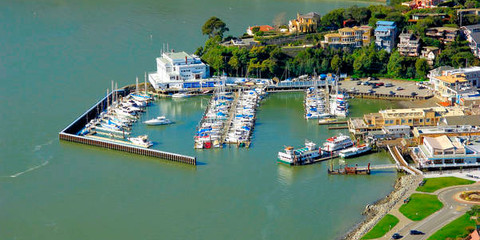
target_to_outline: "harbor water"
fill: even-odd
[[[193,51],[205,41],[200,30],[202,23],[213,14],[225,20],[234,34],[239,34],[247,27],[256,23],[269,24],[280,12],[286,12],[287,19],[299,12],[317,11],[322,14],[333,8],[366,3],[349,1],[282,1],[278,0],[256,1],[166,1],[142,0],[64,1],[45,0],[41,1],[0,1],[0,31],[4,39],[0,42],[1,113],[0,122],[0,239],[293,239],[336,239],[362,219],[361,213],[365,206],[389,194],[397,173],[390,171],[376,172],[369,176],[327,176],[328,162],[308,166],[290,167],[276,164],[276,154],[286,145],[301,146],[306,138],[319,143],[338,132],[305,120],[303,114],[303,93],[279,93],[269,95],[259,108],[251,149],[228,147],[223,149],[193,150],[193,135],[209,99],[205,96],[182,99],[158,99],[142,117],[141,121],[164,114],[176,123],[172,125],[151,127],[140,124],[134,126],[132,134],[147,134],[156,143],[152,148],[196,156],[200,165],[192,166],[58,140],[58,132],[105,95],[111,80],[119,81],[119,86],[134,82],[135,76],[155,69],[155,62],[164,42],[179,50]],[[393,106],[390,102],[356,99],[351,101],[352,116]],[[389,163],[390,159],[386,152],[346,161],[360,165]]]

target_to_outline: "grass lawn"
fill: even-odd
[[[367,234],[362,237],[362,239],[372,239],[379,238],[383,236],[400,221],[399,220],[398,218],[390,214],[388,214],[378,222]]]
[[[433,195],[425,194],[414,193],[412,194],[408,203],[404,204],[400,207],[399,211],[408,218],[414,221],[419,221],[425,218],[435,212],[439,210],[443,207],[443,204],[438,200],[437,196]]]
[[[436,178],[428,178],[424,180],[426,181],[424,185],[419,187],[415,190],[425,192],[435,192],[436,190],[451,186],[460,185],[465,185],[475,183],[475,181],[463,179],[455,177],[440,177]]]
[[[462,238],[468,235],[469,233],[465,228],[469,226],[474,227],[475,227],[475,222],[474,220],[470,220],[470,215],[466,214],[465,214],[460,217],[443,227],[427,239],[430,240],[442,239],[451,238],[455,239],[458,237],[462,237]]]

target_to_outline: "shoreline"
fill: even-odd
[[[364,220],[355,225],[348,233],[339,238],[340,239],[356,240],[360,239],[374,227],[397,203],[406,197],[407,192],[409,192],[413,188],[415,190],[423,176],[411,175],[404,175],[397,178],[394,184],[394,189],[385,197],[378,200],[374,203],[366,206],[362,214],[365,216]]]

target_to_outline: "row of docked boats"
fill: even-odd
[[[228,128],[228,130],[225,141],[227,143],[236,144],[240,146],[248,145],[250,142],[250,138],[255,124],[257,108],[261,100],[265,97],[266,93],[265,89],[259,88],[254,89],[240,92],[233,113],[233,117]]]
[[[207,107],[203,117],[196,129],[196,133],[194,137],[194,148],[200,149],[205,148],[209,149],[214,147],[216,148],[221,147],[221,141],[222,135],[226,126],[226,122],[234,100],[234,95],[230,92],[226,92],[222,90],[217,90],[213,95]]]
[[[131,126],[138,120],[141,112],[144,112],[146,107],[153,99],[149,96],[145,94],[135,93],[131,93],[124,97],[118,96],[116,91],[111,94],[111,103],[109,97],[107,97],[106,108],[95,118],[90,120],[78,134],[79,135],[86,135],[90,136],[95,135],[118,139],[118,140],[123,141],[127,140],[127,143],[133,145],[147,148],[153,146],[152,142],[148,140],[148,136],[144,135],[135,137],[130,137]]]
[[[329,138],[324,142],[322,147],[318,147],[316,143],[306,140],[305,142],[305,146],[296,149],[290,146],[286,147],[283,152],[278,152],[278,156],[277,161],[284,164],[291,165],[303,165],[313,163],[317,160],[323,158],[329,159],[335,156],[339,156],[343,158],[348,158],[358,156],[370,152],[372,148],[368,145],[364,144],[355,146],[353,141],[347,136],[343,135],[334,136]]]
[[[305,99],[304,103],[305,107],[305,117],[307,120],[310,119],[321,119],[325,118],[330,117],[330,114],[325,101],[325,96],[324,92],[315,87],[311,87],[306,90],[305,95]]]

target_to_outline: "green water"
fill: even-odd
[[[0,77],[1,81],[0,110],[0,239],[293,239],[335,239],[363,218],[360,214],[364,206],[388,194],[396,176],[395,172],[379,172],[369,176],[330,176],[326,175],[327,163],[295,168],[275,164],[276,153],[286,145],[300,146],[305,138],[320,142],[335,133],[303,119],[302,93],[271,94],[260,108],[251,149],[228,148],[219,150],[195,151],[193,145],[194,128],[201,116],[209,97],[199,97],[177,101],[166,99],[156,102],[142,118],[150,118],[162,113],[175,120],[177,124],[166,127],[147,128],[141,125],[135,127],[134,133],[148,133],[157,144],[155,148],[197,156],[201,164],[196,167],[82,145],[58,141],[58,132],[104,95],[112,79],[121,85],[132,83],[136,76],[155,69],[155,59],[163,42],[169,42],[172,48],[192,51],[204,41],[199,30],[204,20],[215,14],[226,21],[234,33],[239,33],[251,23],[268,23],[281,11],[292,17],[296,12],[316,11],[323,13],[332,8],[356,4],[348,1],[213,1],[155,1],[151,0],[135,1],[118,0],[86,1],[45,0],[41,1],[0,1],[0,34]],[[352,115],[388,107],[388,103],[360,100],[352,102]],[[388,155],[382,153],[348,161],[361,164],[390,162]]]

